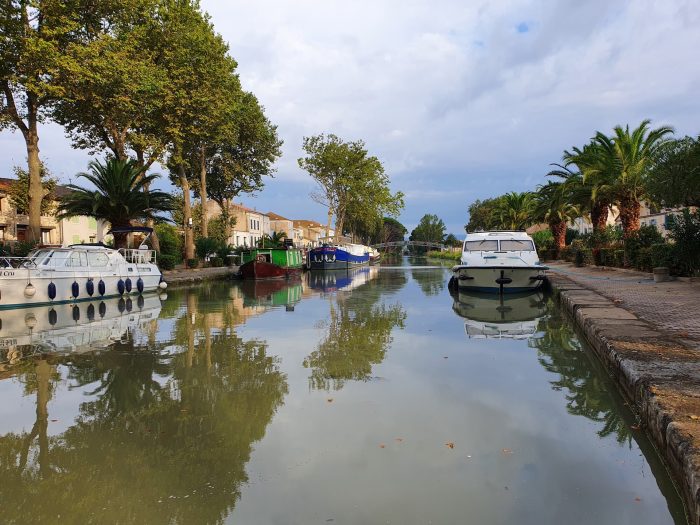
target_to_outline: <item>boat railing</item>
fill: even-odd
[[[124,257],[124,258],[128,263],[143,264],[151,263],[156,264],[156,250],[140,249],[130,249],[122,248],[117,251]]]
[[[34,257],[1,256],[0,259],[0,268],[13,268],[17,269],[22,268],[27,268],[32,269],[37,267],[36,262]]]

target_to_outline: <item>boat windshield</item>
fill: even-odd
[[[464,251],[471,251],[475,252],[484,251],[498,251],[498,240],[493,240],[483,239],[485,240],[466,241]]]
[[[507,240],[500,240],[500,251],[533,251],[535,250],[533,242],[530,240],[520,240],[511,239]]]

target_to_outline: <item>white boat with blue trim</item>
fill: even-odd
[[[137,249],[114,249],[101,243],[73,245],[66,247],[41,247],[25,257],[0,257],[0,309],[67,303],[109,297],[154,292],[167,286],[156,263],[156,253],[143,244]],[[134,227],[127,229],[114,230],[114,234],[136,232],[150,234],[153,229]]]
[[[527,233],[518,231],[491,231],[466,234],[460,263],[452,268],[453,274],[450,285],[459,289],[500,293],[525,292],[539,288],[546,278],[544,273],[548,268],[540,263],[533,240]]]

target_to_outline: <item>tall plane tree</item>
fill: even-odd
[[[380,161],[374,156],[369,156],[363,141],[345,142],[334,134],[322,135],[303,138],[303,146],[306,156],[298,159],[299,166],[310,174],[319,186],[319,191],[312,193],[312,199],[328,207],[328,218],[327,231],[330,230],[332,218],[336,217],[336,238],[344,233],[345,222],[351,212],[361,209],[369,215],[381,217],[382,214],[397,215],[404,205],[402,192],[390,193],[389,180]]]

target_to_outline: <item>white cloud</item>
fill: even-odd
[[[541,182],[550,162],[558,160],[563,149],[582,144],[598,129],[607,130],[617,123],[636,123],[647,116],[659,124],[673,124],[681,134],[699,132],[696,94],[700,85],[700,70],[693,67],[695,50],[700,48],[700,4],[693,0],[658,3],[651,0],[537,2],[533,0],[486,1],[398,0],[342,2],[337,0],[259,1],[202,0],[216,28],[230,44],[245,87],[256,93],[286,142],[277,177],[257,199],[256,206],[294,216],[325,214],[303,198],[314,185],[297,166],[303,136],[330,131],[348,139],[364,138],[370,151],[382,158],[395,187],[411,195],[402,220],[413,225],[434,203],[436,193],[449,192],[439,211],[451,231],[459,231],[466,220],[466,207],[471,200],[507,191],[530,189]],[[86,155],[72,152],[55,128],[42,137],[42,152],[51,154],[50,165],[63,171],[84,169]],[[21,139],[1,134],[0,151],[4,160],[23,158]]]

